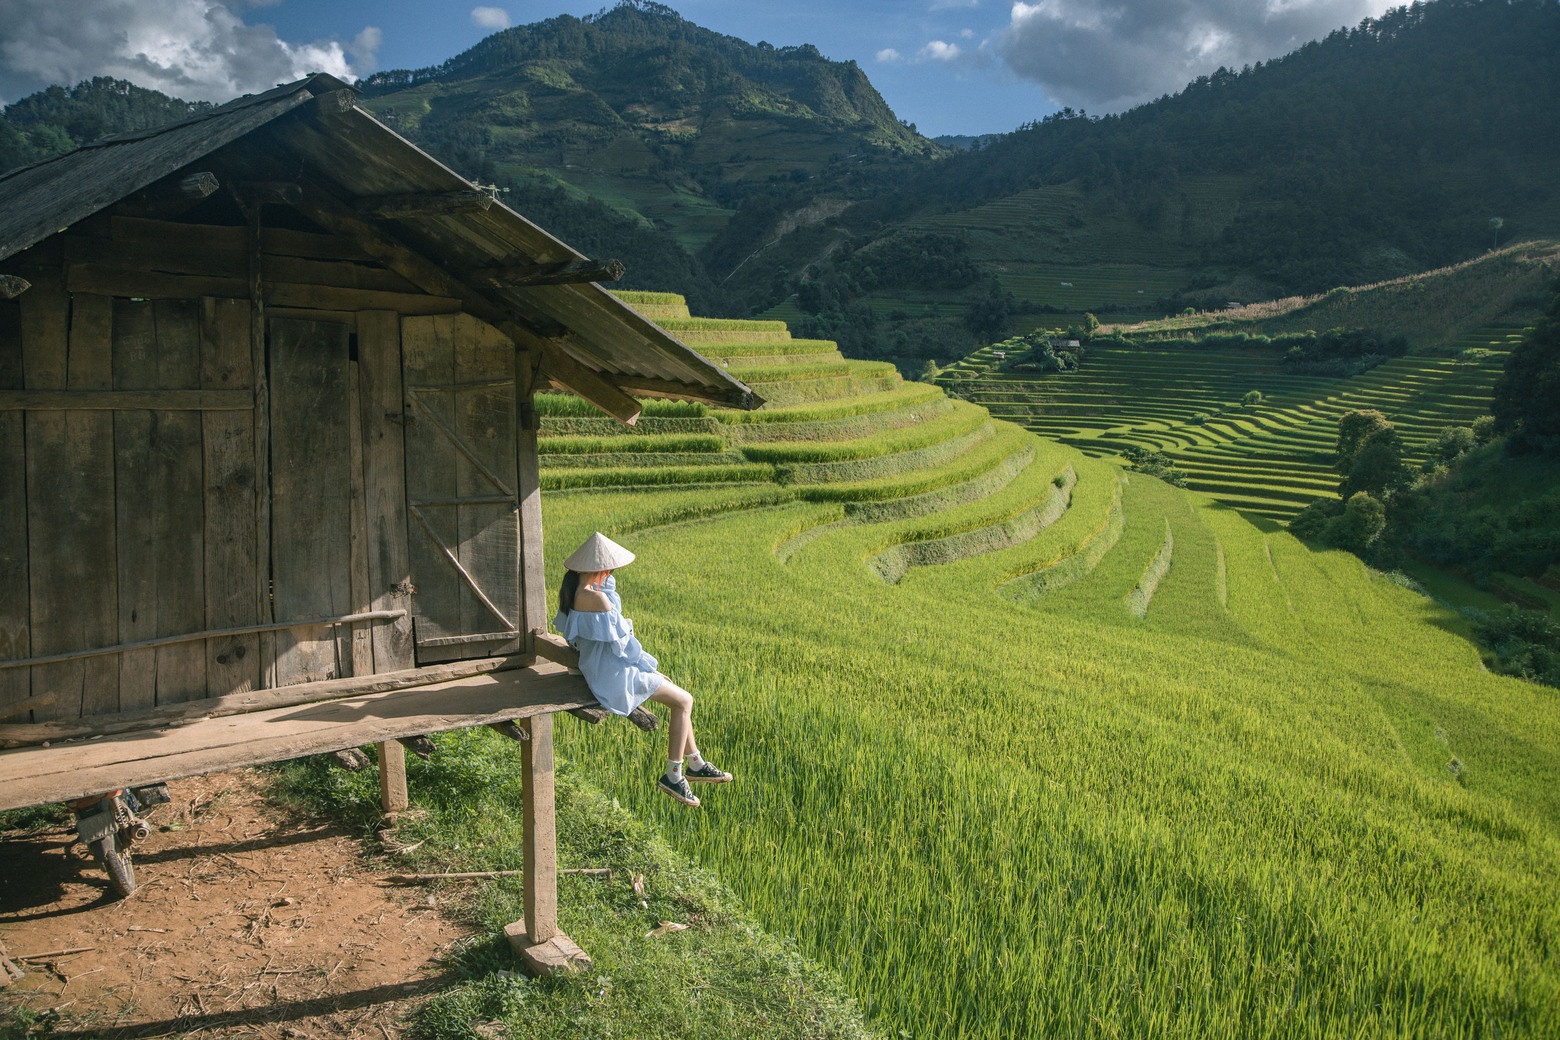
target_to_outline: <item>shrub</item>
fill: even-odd
[[[1313,500],[1289,521],[1288,528],[1295,536],[1307,541],[1318,541],[1330,522],[1343,511],[1343,502],[1336,498],[1327,497]]]
[[[1476,445],[1477,439],[1473,430],[1469,427],[1453,426],[1442,430],[1432,450],[1433,458],[1445,462],[1449,462],[1464,454]]]
[[[1328,544],[1357,553],[1364,553],[1377,543],[1386,527],[1386,510],[1382,502],[1361,490],[1350,496],[1344,505],[1342,513],[1328,521],[1323,532],[1323,540]]]
[[[1497,671],[1554,686],[1560,686],[1560,626],[1543,610],[1525,610],[1511,605],[1488,611],[1469,609],[1464,612],[1473,625],[1476,636],[1492,653],[1491,667]]]
[[[1261,392],[1257,390],[1252,390],[1245,394],[1242,400],[1243,405],[1249,407],[1261,403],[1263,396]]]

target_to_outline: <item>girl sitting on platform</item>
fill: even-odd
[[[581,671],[596,699],[612,713],[626,716],[648,699],[665,705],[670,709],[667,769],[658,781],[659,790],[683,804],[696,807],[700,804],[690,788],[690,782],[724,783],[733,777],[702,758],[697,748],[691,717],[693,696],[659,672],[657,659],[646,653],[633,633],[632,619],[624,617],[612,572],[632,562],[636,555],[597,531],[564,562],[567,570],[560,588],[558,612],[552,622],[563,638],[579,651]]]

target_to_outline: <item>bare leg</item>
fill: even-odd
[[[669,707],[668,759],[681,760],[697,749],[691,717],[693,698],[690,693],[667,679],[649,699]]]

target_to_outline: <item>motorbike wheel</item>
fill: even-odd
[[[118,845],[117,835],[111,834],[91,844],[92,852],[108,875],[111,886],[120,897],[128,896],[136,889],[136,883],[133,867],[128,851],[121,851]]]

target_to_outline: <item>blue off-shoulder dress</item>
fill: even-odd
[[[603,706],[615,714],[626,715],[647,700],[667,680],[658,670],[658,661],[645,651],[634,634],[632,620],[623,616],[614,578],[610,574],[600,587],[612,607],[609,611],[559,611],[552,622],[562,637],[579,651],[581,672],[592,692]]]

